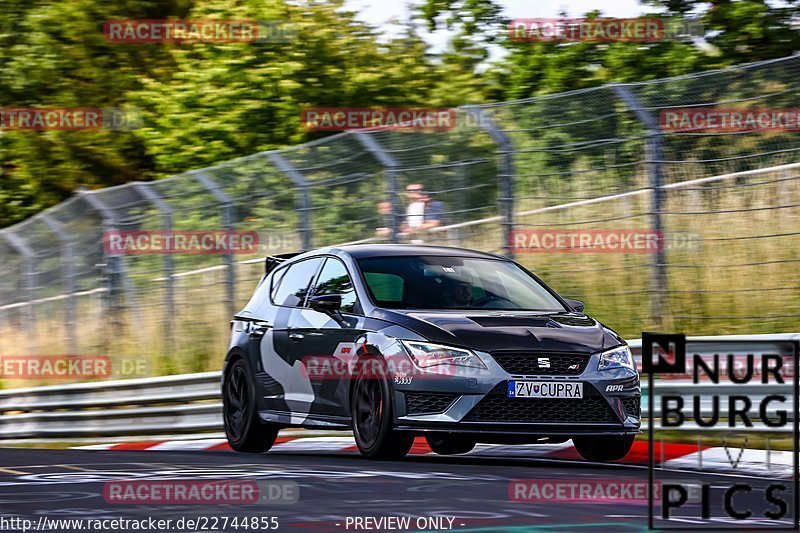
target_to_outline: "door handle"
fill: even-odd
[[[290,333],[288,336],[290,340],[294,342],[298,342],[304,339],[304,335],[299,333]]]

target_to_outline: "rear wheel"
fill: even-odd
[[[451,455],[469,453],[475,446],[476,442],[463,435],[448,433],[450,434],[434,434],[426,435],[426,440],[430,448],[436,453],[440,455]]]
[[[226,436],[231,447],[238,452],[257,453],[262,453],[270,449],[276,440],[279,430],[277,426],[262,423],[258,415],[256,399],[256,391],[249,367],[244,359],[238,358],[228,365],[222,385],[223,409],[223,418]]]
[[[393,427],[393,415],[390,386],[386,377],[385,368],[378,359],[373,358],[361,363],[354,379],[351,394],[351,408],[353,432],[358,449],[364,457],[382,460],[400,459],[408,453],[413,443],[413,434],[397,432]]]
[[[618,460],[624,458],[630,450],[635,439],[635,435],[622,435],[620,436],[585,436],[572,438],[573,443],[579,454],[585,459],[589,461],[602,462]]]

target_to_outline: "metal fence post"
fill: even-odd
[[[279,169],[288,176],[295,185],[298,194],[296,198],[296,208],[298,212],[298,220],[302,246],[304,250],[308,250],[312,249],[312,233],[309,218],[309,213],[311,209],[308,180],[285,159],[280,155],[276,153],[271,153],[267,156]]]
[[[652,190],[651,211],[651,223],[652,229],[659,237],[659,244],[651,266],[651,304],[650,308],[651,322],[656,326],[662,326],[663,318],[667,313],[667,300],[665,296],[668,285],[667,278],[667,263],[666,252],[664,248],[665,238],[662,214],[664,203],[664,188],[663,153],[664,137],[657,118],[644,107],[627,85],[612,84],[609,86],[626,107],[645,128],[647,134],[646,157],[650,186]]]
[[[189,173],[195,177],[197,181],[207,189],[221,205],[221,209],[223,226],[227,232],[233,231],[236,216],[235,213],[235,206],[233,198],[224,191],[211,177],[204,173],[199,171],[194,171]],[[223,256],[224,261],[227,266],[227,299],[229,316],[233,317],[237,312],[235,295],[236,295],[235,287],[236,279],[234,257],[232,253],[228,253]]]
[[[166,284],[165,287],[165,304],[166,310],[164,317],[168,332],[166,336],[170,341],[174,340],[174,335],[172,334],[175,311],[174,286],[174,261],[171,253],[164,253],[163,258]],[[161,214],[163,231],[168,232],[172,231],[172,209],[157,192],[144,183],[136,182],[132,186],[140,195],[144,199],[153,205]]]
[[[6,307],[6,302],[0,300],[0,334],[6,331],[11,327],[11,323],[8,311]],[[2,347],[3,343],[2,335],[0,335],[0,353],[3,353]]]
[[[119,255],[114,253],[109,253],[103,242],[103,251],[106,262],[106,266],[108,290],[108,296],[107,300],[112,309],[117,310],[121,309],[120,296],[122,289],[122,279],[124,276],[124,266]],[[104,237],[109,232],[117,229],[118,221],[115,212],[104,203],[91,192],[86,190],[79,190],[78,193],[87,203],[90,207],[101,215]]]
[[[45,213],[41,213],[39,217],[56,237],[58,238],[61,244],[61,255],[62,270],[65,280],[65,287],[67,299],[66,310],[64,317],[64,322],[67,339],[66,338],[68,349],[72,355],[77,354],[76,314],[76,286],[74,262],[75,260],[74,245],[72,237],[61,224]]]
[[[515,222],[514,218],[515,188],[514,145],[506,133],[499,127],[497,123],[478,106],[464,106],[463,109],[477,120],[479,126],[486,131],[498,147],[498,153],[500,157],[500,171],[498,175],[500,188],[499,208],[503,219],[502,225],[503,247],[508,257],[514,259],[513,234]]]
[[[391,205],[391,227],[390,242],[395,243],[397,242],[400,229],[401,214],[398,190],[397,177],[397,170],[400,166],[396,159],[375,140],[371,134],[363,132],[354,132],[356,139],[376,158],[386,171],[385,175],[386,181],[386,196]]]
[[[29,337],[31,344],[32,351],[36,351],[37,344],[32,334],[34,329],[36,316],[34,308],[36,296],[37,274],[36,255],[24,240],[9,230],[0,231],[0,236],[4,238],[13,249],[24,259],[25,271],[20,273],[25,279],[24,287],[27,301],[25,306],[27,322],[25,329],[31,334]]]

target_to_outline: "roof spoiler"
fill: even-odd
[[[299,252],[296,252],[266,256],[265,263],[265,274],[268,274],[272,271],[279,265],[286,261],[306,252],[303,251]]]

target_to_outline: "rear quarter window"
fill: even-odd
[[[273,302],[274,300],[281,281],[283,277],[288,270],[288,268],[283,268],[277,272],[273,275],[271,284],[272,286],[270,295]]]

